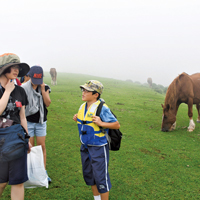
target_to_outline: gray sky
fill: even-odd
[[[1,0],[0,11],[0,54],[10,52],[15,53],[25,62],[32,66],[36,64],[40,64],[46,72],[53,66],[60,72],[79,73],[125,80],[129,79],[146,83],[148,76],[152,78],[154,83],[168,86],[177,75],[183,72],[190,74],[200,72],[200,0],[88,0]]]

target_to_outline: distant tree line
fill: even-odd
[[[156,92],[162,94],[166,94],[166,92],[168,88],[169,87],[164,87],[163,85],[159,84],[152,83],[151,89],[152,89]],[[138,81],[133,82],[133,81],[129,79],[125,81],[130,82],[131,82],[138,85],[142,85],[148,87],[150,86],[146,83],[142,84]]]
[[[166,92],[168,88],[169,87],[164,87],[163,85],[159,84],[158,85],[154,83],[152,83],[152,89],[157,92],[161,94],[166,94]]]

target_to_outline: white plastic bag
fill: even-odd
[[[35,146],[31,148],[31,152],[27,155],[27,172],[29,180],[24,183],[24,187],[27,188],[45,187],[48,188],[48,177],[45,170],[44,165],[43,153],[41,145],[37,146]]]

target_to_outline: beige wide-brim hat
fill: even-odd
[[[18,77],[22,77],[26,75],[29,72],[30,68],[28,64],[24,63],[20,63],[20,59],[19,58],[16,54],[10,53],[6,53],[2,55],[0,55],[0,75],[2,75],[2,74],[5,70],[11,66],[15,65],[19,65],[20,69],[19,72]]]

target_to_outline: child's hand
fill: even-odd
[[[30,153],[32,146],[30,142],[27,144],[29,144],[29,148],[27,153]]]
[[[98,124],[96,125],[101,126],[102,121],[101,120],[99,116],[92,116],[92,119],[93,123]]]
[[[73,119],[76,123],[77,121],[77,114],[76,114],[73,116]]]
[[[45,91],[45,83],[44,82],[40,85],[41,87],[41,91]]]

